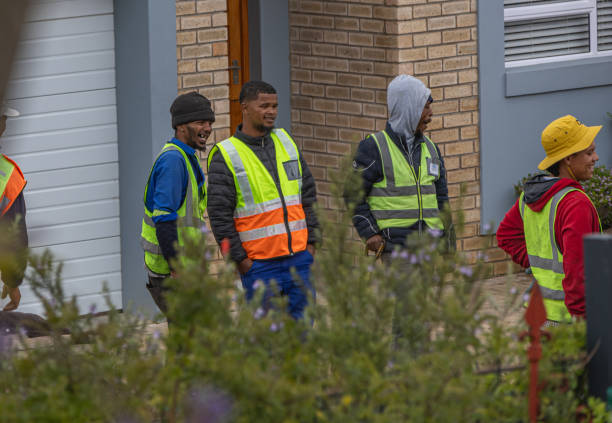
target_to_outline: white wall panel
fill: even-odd
[[[102,293],[102,281],[108,280],[113,303],[121,307],[121,281],[118,153],[116,105],[113,0],[32,0],[8,86],[7,103],[21,112],[21,117],[9,119],[2,141],[2,152],[15,160],[21,167],[28,181],[25,192],[29,238],[33,253],[40,253],[49,247],[58,261],[62,260],[66,294],[77,295],[85,313],[91,304],[96,304],[97,312],[107,308]],[[22,290],[22,304],[18,311],[40,313],[42,309],[26,282]]]

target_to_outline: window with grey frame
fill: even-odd
[[[504,54],[506,67],[511,67],[566,60],[604,56],[612,56],[612,0],[504,0]]]

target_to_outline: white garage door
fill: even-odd
[[[13,159],[21,166],[28,182],[25,193],[30,244],[34,252],[39,253],[48,248],[64,263],[63,276],[65,289],[68,295],[77,294],[82,312],[87,312],[94,303],[98,311],[107,309],[102,293],[103,282],[107,281],[113,304],[121,307],[121,288],[118,162],[113,9],[113,0],[33,0],[31,4],[14,65],[7,98],[9,105],[19,110],[22,115],[7,122],[7,130],[2,140],[2,152]],[[39,313],[43,310],[26,284],[22,289],[22,304],[18,311]]]

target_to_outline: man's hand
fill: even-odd
[[[378,252],[378,251],[383,244],[385,242],[380,234],[377,234],[367,239],[366,244],[367,248],[371,251]]]
[[[313,257],[314,258],[316,250],[315,245],[313,244],[307,244],[307,250]]]
[[[4,308],[3,311],[12,311],[18,308],[20,302],[21,296],[20,291],[18,287],[10,288],[4,284],[1,296],[2,299],[6,298],[8,294],[10,301]]]
[[[238,264],[238,270],[241,275],[245,274],[249,271],[253,264],[253,261],[249,258],[248,257],[244,259]]]

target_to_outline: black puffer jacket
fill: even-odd
[[[404,245],[407,237],[412,233],[426,228],[424,221],[419,221],[410,227],[400,228],[388,228],[383,231],[379,228],[366,200],[374,183],[382,181],[383,177],[383,167],[378,148],[373,137],[369,136],[360,142],[353,164],[353,167],[361,173],[363,182],[363,197],[354,201],[356,205],[352,220],[359,235],[365,240],[376,234],[381,234],[386,242],[385,251],[392,251],[395,245]],[[391,139],[404,154],[409,163],[416,164],[420,163],[421,157],[421,143],[425,141],[422,135],[415,139],[410,156],[405,145],[387,123],[385,130]],[[440,161],[440,177],[435,183],[436,193],[439,211],[443,209],[449,200],[445,165],[437,145],[436,147]],[[445,235],[454,239],[454,230],[451,222],[445,222]]]
[[[208,171],[208,212],[212,231],[217,242],[219,243],[226,238],[230,240],[230,258],[238,263],[247,257],[235,227],[233,215],[237,200],[236,189],[232,173],[228,168],[221,154],[214,150]],[[300,154],[300,161],[302,169],[302,205],[305,213],[308,232],[308,244],[318,242],[318,221],[314,211],[313,206],[316,201],[316,188],[314,179],[302,154]],[[254,138],[243,133],[241,124],[236,131],[235,136],[249,146],[264,165],[280,188],[277,169],[275,149],[273,141],[269,135]]]

